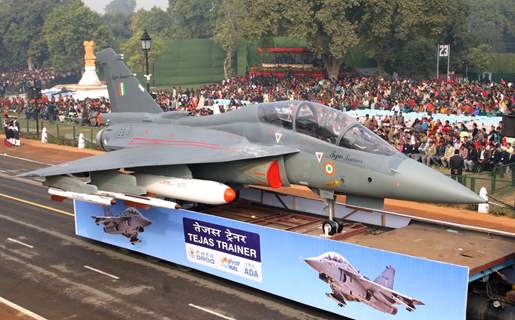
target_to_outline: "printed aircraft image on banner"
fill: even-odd
[[[306,258],[305,262],[319,273],[319,278],[324,282],[328,283],[332,292],[325,295],[334,300],[340,307],[344,307],[348,301],[362,302],[377,310],[393,315],[397,314],[398,310],[394,305],[399,304],[405,307],[407,311],[411,312],[415,310],[417,305],[425,305],[422,301],[408,297],[393,290],[395,274],[395,269],[391,266],[387,266],[385,270],[373,281],[369,280],[351,265],[349,261],[339,254],[332,252],[328,252],[316,257]]]
[[[143,215],[135,208],[130,207],[125,209],[120,215],[109,215],[109,207],[104,207],[105,212],[104,216],[92,216],[96,225],[104,224],[103,231],[110,234],[119,234],[127,237],[132,245],[141,241],[138,237],[139,233],[144,232],[144,228],[153,223]]]
[[[108,125],[97,134],[96,140],[106,153],[29,172],[22,176],[45,177],[44,185],[50,187],[49,192],[54,200],[69,198],[109,205],[121,200],[130,206],[176,208],[188,204],[219,205],[235,201],[242,186],[259,185],[275,188],[297,184],[307,186],[327,203],[325,211],[330,219],[322,225],[327,234],[334,234],[340,227],[339,222],[333,220],[336,194],[346,194],[348,204],[376,209],[382,208],[385,198],[442,203],[480,203],[485,201],[468,188],[438,172],[404,155],[346,113],[320,104],[307,101],[285,101],[249,105],[227,113],[201,117],[188,116],[188,112],[163,112],[127,66],[122,57],[110,48],[97,53],[97,62],[106,78],[112,107],[111,113],[102,114],[103,123]]]

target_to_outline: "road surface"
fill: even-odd
[[[334,315],[194,270],[189,270],[167,262],[75,236],[72,204],[70,200],[59,203],[50,201],[46,189],[37,182],[14,177],[18,173],[43,166],[42,164],[0,155],[0,298],[26,309],[45,319],[267,319],[343,319]],[[30,319],[5,304],[0,302],[0,315],[5,319]]]

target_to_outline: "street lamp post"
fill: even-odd
[[[146,78],[146,84],[147,92],[151,93],[150,92],[150,80],[151,74],[150,76],[149,72],[148,51],[151,49],[151,39],[146,29],[145,29],[141,38],[142,49],[143,49],[145,57],[145,73],[144,77]]]

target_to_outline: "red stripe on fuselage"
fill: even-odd
[[[213,144],[199,141],[179,140],[162,139],[140,138],[132,138],[128,145],[149,144],[164,144],[184,146],[193,146],[205,148],[216,149],[220,149],[220,144]]]

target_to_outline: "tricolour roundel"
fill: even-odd
[[[324,165],[324,171],[326,175],[331,176],[334,174],[335,168],[333,163],[331,162],[326,162]]]

